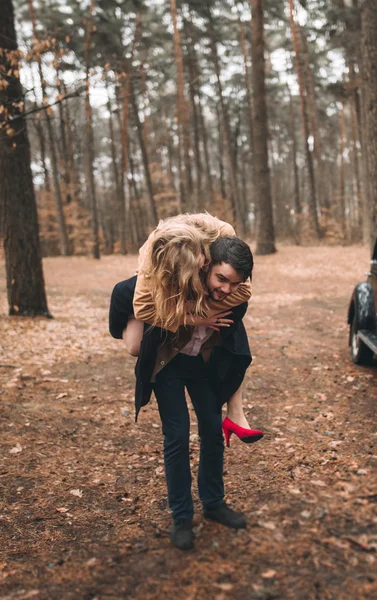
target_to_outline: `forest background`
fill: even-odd
[[[207,211],[233,223],[239,235],[255,241],[257,255],[276,252],[276,238],[300,244],[374,242],[377,198],[377,7],[374,0],[311,0],[265,1],[214,0],[181,2],[106,0],[3,0],[0,59],[0,105],[1,227],[6,260],[10,314],[46,313],[40,256],[125,253],[136,251],[159,220],[182,211]],[[19,280],[27,278],[27,291]],[[34,299],[30,289],[38,288]]]
[[[279,0],[221,1],[0,0],[0,254],[0,274],[5,265],[9,319],[4,294],[0,298],[0,387],[2,431],[0,524],[4,541],[0,559],[0,581],[6,598],[129,598],[151,600],[173,595],[177,598],[232,598],[360,600],[376,599],[377,493],[376,368],[353,365],[348,350],[347,306],[352,289],[368,261],[369,248],[377,230],[377,0]],[[160,219],[184,211],[206,210],[231,222],[259,256],[256,262],[252,307],[245,320],[254,360],[245,384],[244,403],[250,423],[266,432],[263,440],[251,448],[234,440],[224,456],[228,498],[251,519],[247,530],[235,534],[203,521],[196,498],[196,553],[182,557],[170,545],[159,418],[155,402],[144,408],[137,425],[134,421],[134,360],[107,332],[108,301],[113,284],[135,272],[138,248]],[[199,438],[193,418],[190,451],[195,470],[199,460]],[[21,319],[16,316],[49,315],[41,257],[54,319]]]

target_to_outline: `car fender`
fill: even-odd
[[[348,324],[352,324],[355,314],[357,319],[357,328],[359,329],[376,330],[376,317],[373,290],[371,284],[368,282],[362,282],[355,287],[350,303],[348,313]]]

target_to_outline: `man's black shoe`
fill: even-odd
[[[247,523],[245,515],[241,513],[234,511],[226,505],[225,502],[216,507],[209,509],[204,509],[203,513],[206,518],[216,521],[228,527],[239,529],[245,528]]]
[[[171,538],[173,545],[182,550],[190,550],[193,546],[194,538],[193,540],[192,522],[191,520],[183,519],[174,519],[173,524]]]

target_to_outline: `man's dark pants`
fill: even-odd
[[[222,503],[224,495],[223,474],[223,461],[224,447],[222,431],[221,405],[209,385],[206,366],[201,355],[193,356],[178,354],[157,374],[154,390],[158,405],[164,437],[164,458],[170,508],[175,519],[191,519],[193,515],[193,505],[191,493],[191,479],[189,449],[189,414],[185,396],[185,386],[188,391],[198,420],[200,443],[200,456],[198,480],[199,496],[205,508],[213,508]]]

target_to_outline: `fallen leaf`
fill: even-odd
[[[18,442],[15,447],[11,448],[9,451],[10,454],[16,454],[20,453],[23,449],[23,448]]]
[[[80,498],[83,496],[83,491],[79,489],[72,489],[71,491],[70,489],[70,494]]]
[[[266,522],[262,521],[258,521],[258,525],[261,527],[265,528],[269,530],[274,530],[276,529],[276,525],[273,522],[269,521]]]
[[[222,590],[223,591],[231,591],[233,588],[234,587],[233,584],[229,583],[221,583],[217,584],[214,584],[215,587]]]
[[[262,577],[266,579],[270,579],[275,577],[276,575],[276,571],[272,569],[271,569],[269,570],[268,570],[263,573],[262,572]]]

